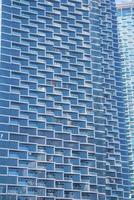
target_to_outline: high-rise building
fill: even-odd
[[[124,117],[123,89],[122,85],[120,61],[118,50],[117,27],[116,18],[115,14],[116,10],[114,1],[107,0],[2,0],[1,5],[1,40],[0,91],[0,188],[0,200],[103,200],[129,200],[128,159],[126,136],[126,131]]]
[[[125,94],[126,113],[127,129],[128,148],[129,150],[129,159],[130,171],[132,187],[131,190],[132,199],[134,199],[134,1],[132,1],[128,3],[123,3],[117,4],[118,22],[119,40],[121,56],[122,68],[124,84]]]

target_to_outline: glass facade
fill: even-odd
[[[125,3],[117,5],[118,18],[118,22],[119,40],[121,56],[122,68],[123,79],[124,83],[125,97],[126,111],[127,131],[128,146],[129,152],[129,159],[130,173],[132,186],[131,189],[131,199],[134,199],[134,151],[133,153],[134,145],[134,2],[129,2],[131,3]]]
[[[116,11],[114,1],[108,0],[99,1],[94,0],[2,0],[1,5],[2,14],[1,23],[1,54],[0,77],[0,200],[103,200],[129,200],[129,188],[127,158],[128,160],[127,145],[125,135],[126,131],[124,119],[124,112],[123,91],[121,75],[120,59],[118,51],[117,26],[115,13]]]

